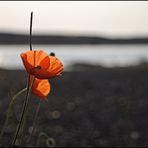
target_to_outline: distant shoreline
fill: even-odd
[[[44,35],[33,35],[32,39],[32,43],[35,44],[56,44],[73,45],[90,44],[148,44],[148,37],[144,37],[126,38],[109,38],[94,36],[78,36],[60,35],[46,35],[42,34]],[[0,44],[28,44],[29,42],[29,35],[23,34],[4,33],[3,33],[0,33]]]

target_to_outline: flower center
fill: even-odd
[[[41,69],[41,65],[40,67],[39,65],[34,68],[36,69]]]

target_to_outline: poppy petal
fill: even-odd
[[[42,79],[47,79],[55,77],[59,75],[63,72],[64,68],[63,64],[61,62],[58,58],[51,56],[49,56],[50,61],[50,65],[49,65],[48,69],[45,70],[41,69],[36,69],[34,70],[34,74],[37,78]]]
[[[35,78],[34,85],[33,83],[32,90],[33,94],[34,94],[42,99],[46,99],[47,95],[50,93],[51,87],[49,81],[47,79],[43,79],[43,80]]]
[[[43,69],[47,69],[48,68],[50,63],[50,58],[49,60],[48,54],[41,50],[37,50],[33,51],[28,51],[24,53],[21,54],[21,57],[24,65],[28,73],[32,74],[33,76],[34,74],[34,70],[37,66],[37,70],[39,68]]]
[[[41,50],[35,50],[35,55],[36,65],[34,66],[39,66],[37,65],[41,66],[42,69],[47,69],[49,67],[50,61],[48,54]]]
[[[33,67],[32,61],[28,61],[27,59],[27,55],[24,53],[22,53],[21,56],[24,66],[27,72],[32,74],[32,70],[34,69],[34,65]]]
[[[47,69],[48,68],[50,64],[50,60],[48,56],[46,57],[40,62],[39,67],[40,65],[42,69]]]

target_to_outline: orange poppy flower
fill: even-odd
[[[41,98],[42,99],[46,99],[47,95],[49,94],[51,89],[50,84],[48,80],[49,79],[38,79],[36,77],[32,86],[32,93]],[[33,78],[33,76],[30,76],[30,85],[31,85]]]
[[[41,50],[36,50],[32,51],[28,51],[24,53],[21,54],[21,56],[22,60],[27,72],[32,75],[33,75],[37,78],[42,79],[47,79],[52,78],[58,76],[63,72],[64,68],[62,63],[59,59],[54,56],[49,56],[48,54]]]
[[[43,51],[41,50],[36,50],[32,51],[28,51],[24,53],[21,54],[21,56],[22,60],[27,72],[30,74],[30,86],[34,75],[35,79],[35,80],[33,84],[32,89],[33,94],[34,94],[43,99],[45,99],[50,92],[51,86],[50,88],[50,84],[48,80],[50,78],[52,78],[61,75],[64,69],[63,65],[59,59],[54,56],[49,55]]]

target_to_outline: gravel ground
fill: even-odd
[[[98,66],[94,66],[79,64],[73,65],[74,70],[70,72],[64,72],[62,76],[54,79],[50,80],[51,86],[51,92],[48,98],[48,101],[41,101],[41,107],[38,119],[36,123],[36,129],[31,141],[25,146],[63,146],[67,147],[74,146],[105,146],[109,147],[114,146],[148,146],[148,69],[147,65],[143,65],[134,67],[120,68],[103,68]],[[4,122],[10,94],[14,94],[18,91],[25,87],[27,78],[26,72],[22,70],[8,70],[0,69],[0,94],[1,98],[0,103],[0,125],[1,129]],[[9,120],[9,124],[6,126],[4,134],[0,142],[1,146],[11,146],[12,141],[18,120],[20,116],[24,95],[21,95],[14,105],[13,115]],[[38,98],[32,95],[27,118],[27,124],[23,139],[27,138],[32,128],[32,124],[33,116],[39,100]]]

